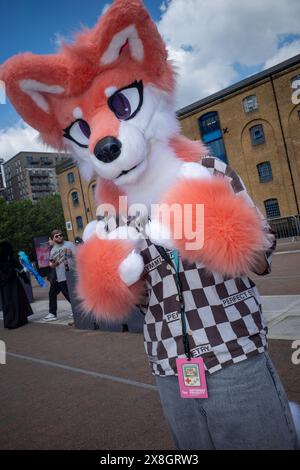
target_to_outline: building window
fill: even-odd
[[[279,217],[281,216],[279,207],[278,200],[274,198],[275,199],[269,199],[265,201],[264,202],[267,218],[274,218]]]
[[[72,194],[73,206],[76,207],[79,205],[79,201],[78,194],[77,192],[73,192]]]
[[[77,216],[76,219],[77,228],[80,230],[83,229],[83,223],[82,218],[81,216]]]
[[[215,131],[219,132],[220,130],[220,126],[218,114],[217,112],[211,112],[204,115],[200,118],[200,125],[202,136],[205,136]]]
[[[259,178],[260,182],[267,182],[272,180],[273,178],[271,165],[269,161],[267,161],[257,165],[258,175],[259,173]]]
[[[67,179],[69,184],[71,184],[75,182],[75,180],[73,172],[69,172],[67,175]]]
[[[259,125],[256,125],[250,128],[250,133],[252,145],[254,146],[258,145],[266,143],[265,142],[265,137],[263,129],[263,127],[260,123]]]
[[[243,107],[245,112],[247,113],[258,109],[258,107],[256,95],[252,95],[245,97],[243,100]]]

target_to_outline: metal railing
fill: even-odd
[[[276,218],[267,219],[270,226],[275,233],[277,239],[288,238],[293,238],[296,242],[296,240],[300,240],[300,214],[296,214],[298,215]]]

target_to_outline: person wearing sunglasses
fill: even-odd
[[[51,232],[50,238],[52,247],[50,252],[49,263],[50,269],[55,269],[56,277],[50,284],[49,297],[49,313],[44,319],[44,321],[48,322],[57,320],[57,296],[61,291],[68,302],[70,302],[69,294],[66,279],[66,273],[69,269],[70,264],[72,264],[72,258],[75,252],[75,247],[73,243],[64,240],[62,230],[56,229]]]

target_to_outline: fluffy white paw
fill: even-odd
[[[141,255],[133,251],[123,260],[119,267],[119,273],[121,278],[126,285],[131,286],[139,280],[144,269],[144,264],[143,259]]]
[[[212,177],[211,172],[210,174],[209,170],[199,163],[191,162],[185,162],[187,163],[183,163],[180,169],[180,176],[185,178],[192,179],[211,179]]]
[[[168,249],[172,249],[175,247],[172,243],[170,230],[169,229],[158,222],[154,220],[155,221],[150,221],[145,227],[145,231],[150,240],[155,244],[163,247]]]
[[[82,238],[85,243],[91,236],[92,236],[96,234],[96,227],[98,222],[96,221],[98,220],[94,220],[87,224],[84,230]]]
[[[96,234],[98,238],[102,239],[106,239],[107,237],[106,223],[102,220],[101,220],[97,222],[96,227]]]

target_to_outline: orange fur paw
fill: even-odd
[[[78,281],[77,287],[79,296],[82,300],[82,304],[85,311],[94,315],[95,317],[110,321],[122,321],[140,300],[143,293],[143,282],[140,280],[129,286],[122,279],[122,270],[120,273],[120,267],[125,260],[132,254],[133,246],[131,242],[122,240],[106,240],[93,236],[88,242],[79,247],[76,257],[77,259]]]
[[[169,205],[178,204],[182,207],[183,223],[171,213],[171,229],[174,244],[184,258],[191,262],[197,261],[202,263],[209,269],[226,275],[235,277],[247,271],[255,258],[255,253],[264,247],[264,233],[262,229],[260,220],[254,208],[250,207],[241,195],[235,195],[226,180],[220,177],[212,180],[186,180],[179,183],[168,192],[163,202]],[[201,220],[201,211],[196,210],[196,204],[204,204],[204,216]],[[197,249],[190,249],[193,245]],[[182,224],[181,230],[178,224]],[[203,234],[201,238],[201,229]]]

